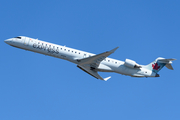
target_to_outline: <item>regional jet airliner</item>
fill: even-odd
[[[79,68],[90,75],[98,79],[106,81],[112,77],[103,78],[97,73],[100,72],[113,72],[133,77],[159,77],[159,76],[158,72],[165,66],[169,69],[173,70],[172,64],[172,60],[173,61],[177,59],[169,58],[171,59],[167,59],[160,57],[159,57],[154,61],[147,65],[140,65],[135,62],[135,61],[128,59],[124,61],[122,61],[110,58],[108,56],[113,53],[119,48],[117,47],[109,51],[104,52],[100,54],[94,54],[87,52],[67,47],[39,40],[28,37],[23,36],[19,36],[17,37],[16,37],[5,40],[5,44],[6,43],[14,47],[23,49],[42,54],[62,59],[69,61],[78,65],[76,66]]]

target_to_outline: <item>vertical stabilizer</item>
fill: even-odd
[[[156,59],[156,60],[145,66],[143,67],[150,70],[156,73],[157,73],[165,66],[169,69],[173,70],[173,68],[171,64],[173,63],[171,62],[177,59],[167,59],[159,57]]]

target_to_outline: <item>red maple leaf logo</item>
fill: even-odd
[[[160,67],[160,65],[159,67],[157,63],[153,64],[152,65],[152,66],[154,70],[158,70]]]

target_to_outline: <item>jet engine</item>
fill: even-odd
[[[124,65],[130,68],[141,68],[141,66],[134,61],[129,59],[126,59]]]

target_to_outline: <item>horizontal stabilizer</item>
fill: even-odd
[[[167,63],[171,64],[172,62],[171,61],[177,60],[172,58],[170,59],[158,58],[158,60],[157,58],[158,62],[163,63]]]
[[[172,59],[162,59],[165,61],[173,61],[178,59],[170,58]]]
[[[177,59],[169,58],[171,59],[159,58],[157,59],[159,63],[165,63],[166,65],[165,66],[169,69],[173,70],[173,68],[171,64],[173,63],[171,62]]]

